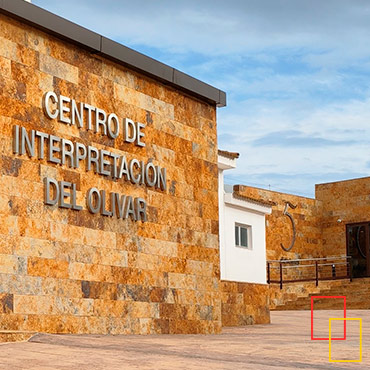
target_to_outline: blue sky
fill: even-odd
[[[185,0],[138,0],[134,1],[94,0],[32,0],[35,4],[168,64],[227,92],[228,106],[218,110],[219,148],[240,153],[237,169],[226,173],[226,181],[314,197],[314,184],[365,176],[370,174],[370,47],[370,1],[366,0]]]

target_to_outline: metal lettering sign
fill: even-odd
[[[19,155],[27,155],[31,158],[35,157],[38,159],[76,169],[81,167],[100,175],[109,177],[117,181],[128,181],[134,184],[143,185],[165,191],[167,190],[167,169],[154,164],[150,160],[146,162],[135,158],[127,159],[126,156],[79,142],[70,140],[36,130],[29,130],[16,124],[13,128],[13,153]],[[126,118],[120,120],[115,113],[107,114],[104,110],[82,102],[78,103],[73,99],[48,91],[43,98],[43,110],[47,118],[58,121],[63,124],[87,130],[114,140],[122,133],[122,139],[124,143],[133,144],[141,148],[145,147],[145,124]],[[92,187],[86,192],[86,209],[93,214],[98,213],[105,216],[126,219],[130,217],[135,221],[147,222],[147,206],[145,200],[112,192],[108,194],[103,190]],[[79,211],[83,209],[82,205],[77,204],[77,191],[76,184],[64,181],[60,181],[47,177],[44,181],[45,190],[44,195],[44,204]]]

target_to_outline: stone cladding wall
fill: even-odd
[[[241,185],[236,186],[236,190],[242,195],[264,200],[272,201],[276,203],[272,208],[272,214],[266,216],[266,244],[268,260],[310,258],[346,255],[346,224],[370,221],[370,177],[356,179],[316,185],[315,190],[315,199],[308,198]],[[298,207],[296,209],[288,208],[289,212],[295,220],[297,233],[295,245],[289,253],[281,249],[280,242],[289,247],[292,234],[291,222],[283,213],[287,200]]]
[[[222,300],[222,326],[239,326],[255,324],[266,324],[270,323],[269,296],[269,285],[222,281],[221,280]]]
[[[21,330],[57,333],[218,333],[221,329],[221,301],[219,283],[217,134],[216,129],[216,108],[142,75],[3,15],[0,15],[0,214],[0,327],[4,330]],[[14,155],[12,151],[12,129],[14,125],[37,130],[137,158],[167,168],[167,191],[116,181],[81,169],[74,169],[29,157]],[[48,119],[42,111],[42,96],[49,90],[145,124],[145,149],[81,129]],[[82,205],[83,196],[90,187],[141,197],[148,201],[148,223],[134,222],[105,216],[44,205],[44,180],[47,176],[77,184],[77,200]]]
[[[346,255],[346,224],[370,221],[370,177],[356,179],[350,180],[316,185],[316,198],[322,202],[323,206],[322,210],[323,218],[323,233],[322,237],[325,248],[332,251],[336,251],[336,255]]]
[[[346,224],[370,221],[370,177],[357,179],[316,185],[316,198],[312,199],[245,186],[237,186],[236,190],[246,196],[272,201],[276,203],[272,208],[272,214],[266,216],[266,247],[268,260],[310,258],[346,255]],[[300,303],[304,307],[309,309],[309,298],[311,294],[339,295],[348,294],[351,290],[360,293],[363,289],[367,289],[367,279],[362,279],[359,286],[346,280],[330,281],[320,281],[317,288],[314,282],[284,284],[282,291],[277,284],[271,285],[269,290],[270,302],[269,300],[270,309],[301,309]],[[283,213],[286,200],[297,206],[296,210],[288,208],[296,223],[297,238],[294,246],[290,252],[284,252],[279,243],[288,246],[291,239],[292,231],[289,220]],[[367,307],[367,300],[352,304],[362,308]],[[355,303],[355,294],[351,299]],[[283,278],[289,278],[285,273]]]
[[[308,198],[246,186],[238,185],[235,189],[242,195],[276,203],[272,207],[272,211],[271,215],[266,215],[266,248],[267,260],[294,259],[321,257],[335,254],[336,251],[327,250],[322,241],[322,202],[314,199]],[[296,208],[288,208],[288,212],[292,215],[296,226],[296,241],[291,251],[287,252],[282,249],[281,242],[287,249],[292,239],[292,228],[290,219],[283,214],[285,208],[286,202],[292,203]]]

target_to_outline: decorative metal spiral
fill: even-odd
[[[289,252],[293,247],[295,243],[296,237],[296,230],[295,223],[293,217],[288,211],[288,207],[294,209],[298,206],[297,205],[293,205],[291,202],[287,201],[285,205],[285,208],[283,214],[289,218],[290,220],[291,221],[293,234],[291,242],[289,247],[287,249],[281,242],[281,246],[284,251]]]
[[[364,254],[360,246],[360,232],[362,228],[364,228],[363,224],[362,226],[359,226],[357,230],[356,237],[356,247],[358,250],[361,256],[365,259],[367,258],[365,252]]]

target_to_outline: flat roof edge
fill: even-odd
[[[173,86],[183,91],[221,107],[226,106],[226,94],[225,92],[203,82],[156,60],[105,37],[68,20],[52,13],[24,0],[0,0],[0,12],[4,14],[22,21],[30,25],[50,33],[55,36],[83,47],[93,52],[123,64],[147,75],[155,79]]]

